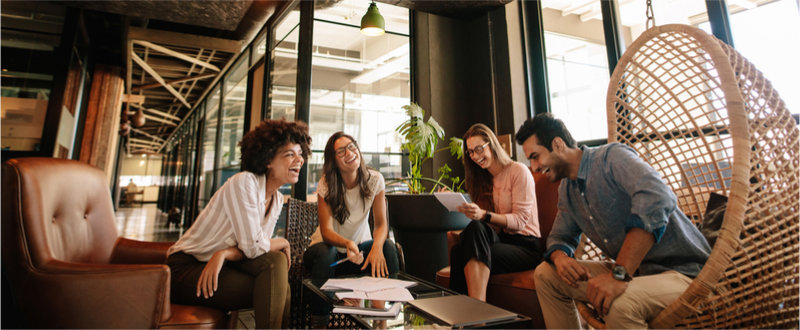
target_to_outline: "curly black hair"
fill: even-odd
[[[241,149],[241,170],[251,172],[257,175],[268,174],[268,170],[267,166],[272,160],[280,148],[289,143],[295,143],[300,145],[303,155],[305,161],[310,154],[310,149],[311,139],[307,124],[301,121],[293,122],[288,122],[284,120],[268,120],[263,121],[254,129],[246,134],[238,144]]]

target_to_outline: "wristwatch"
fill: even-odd
[[[621,265],[615,263],[612,269],[612,274],[613,278],[619,281],[623,281],[628,282],[632,280],[632,278],[628,273],[625,267]]]
[[[481,221],[488,223],[490,223],[491,217],[491,215],[489,211],[487,211],[483,217],[482,216]]]

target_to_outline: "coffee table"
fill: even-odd
[[[443,324],[434,318],[404,302],[400,312],[396,317],[374,317],[346,314],[340,314],[360,328],[379,329],[408,328],[434,328],[443,327],[450,328],[448,324]],[[451,295],[457,295],[458,293],[449,289],[445,288],[403,272],[389,276],[397,279],[417,282],[417,285],[410,287],[409,290],[416,299],[421,299]],[[523,315],[518,315],[516,319],[473,325],[468,328],[531,328],[531,319]],[[335,291],[320,290],[325,281],[307,279],[303,280],[304,289],[312,292],[321,298],[332,307],[338,300],[335,296]]]

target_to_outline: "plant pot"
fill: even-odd
[[[402,245],[406,267],[405,272],[434,283],[436,272],[449,264],[446,232],[453,230],[459,230],[465,228],[471,220],[459,212],[450,212],[431,194],[412,195],[408,194],[386,194],[388,205],[388,220],[396,241]]]

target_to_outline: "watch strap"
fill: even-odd
[[[488,210],[483,217],[482,216],[481,221],[488,223],[490,223],[491,219],[491,214]]]

